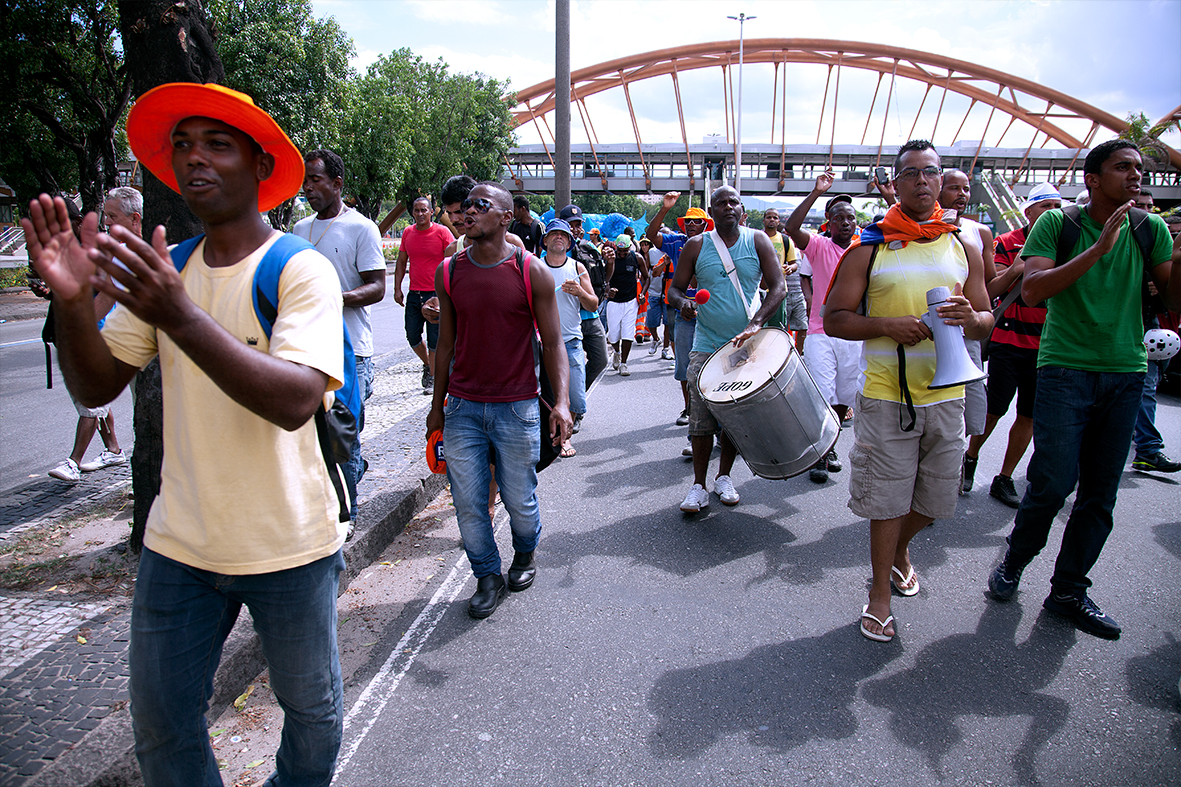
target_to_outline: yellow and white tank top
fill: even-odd
[[[943,286],[954,289],[956,283],[965,284],[969,271],[967,257],[962,245],[950,232],[929,243],[910,242],[902,249],[891,249],[889,244],[880,244],[870,272],[867,290],[868,317],[920,316],[927,311],[926,292],[934,287]],[[862,367],[864,374],[863,394],[866,398],[902,402],[898,377],[898,344],[888,337],[879,337],[863,342]],[[963,385],[933,391],[927,388],[934,376],[936,360],[934,341],[927,339],[912,347],[905,347],[907,380],[913,402],[916,407],[964,397]]]

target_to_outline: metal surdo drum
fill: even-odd
[[[699,374],[698,385],[710,411],[742,455],[752,472],[767,479],[787,479],[808,470],[833,448],[840,434],[840,421],[807,371],[787,332],[777,328],[763,328],[739,349],[728,343],[711,355]]]

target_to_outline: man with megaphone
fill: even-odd
[[[943,175],[939,154],[927,140],[912,140],[898,150],[893,183],[898,201],[881,220],[870,225],[840,261],[825,302],[824,329],[829,336],[863,341],[864,385],[856,400],[855,444],[850,454],[850,509],[869,519],[873,583],[859,623],[862,634],[871,640],[890,641],[896,632],[891,609],[891,586],[904,596],[916,595],[920,586],[908,550],[911,539],[935,519],[955,515],[964,441],[964,377],[948,380],[945,367],[937,378],[936,347],[931,328],[920,318],[928,309],[928,291],[941,287],[949,293],[935,311],[946,327],[952,326],[964,357],[962,337],[984,339],[993,327],[980,252],[957,239],[958,228],[945,220],[938,199]],[[945,366],[948,347],[938,353]]]

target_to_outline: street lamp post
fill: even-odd
[[[758,18],[741,13],[737,16],[728,16],[728,19],[739,21],[740,25],[740,52],[737,121],[735,163],[735,188],[741,195],[742,130],[742,87],[744,52],[744,22]]]

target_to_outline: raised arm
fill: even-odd
[[[97,328],[94,283],[104,278],[88,254],[94,247],[98,221],[95,213],[85,215],[81,228],[82,242],[73,234],[63,198],[43,194],[30,203],[29,217],[21,220],[32,265],[51,290],[54,307],[56,340],[59,360],[68,388],[83,406],[98,407],[115,399],[138,369],[115,358]]]
[[[805,250],[812,235],[802,229],[808,213],[818,198],[829,190],[833,184],[835,177],[833,170],[829,169],[816,178],[813,189],[793,211],[789,217],[783,230],[792,240],[800,250]]]
[[[645,235],[653,244],[655,248],[662,249],[662,242],[660,228],[663,224],[665,218],[670,210],[675,206],[682,193],[675,191],[669,191],[663,197],[661,206],[649,224],[646,230]]]

